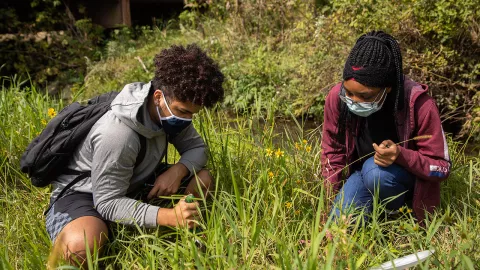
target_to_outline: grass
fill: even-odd
[[[204,204],[202,231],[197,233],[186,230],[174,230],[162,228],[151,230],[114,225],[115,235],[108,244],[103,255],[94,254],[88,258],[89,269],[171,269],[222,269],[226,268],[257,269],[365,269],[391,259],[421,250],[434,249],[436,253],[417,269],[473,269],[480,264],[479,246],[480,212],[480,196],[478,190],[480,178],[480,158],[464,156],[464,144],[457,142],[449,141],[453,162],[452,175],[442,186],[442,206],[427,220],[425,228],[419,227],[406,209],[400,218],[393,220],[384,217],[382,204],[376,202],[372,222],[362,227],[359,222],[352,226],[341,220],[335,224],[321,218],[327,212],[320,175],[320,128],[304,131],[302,123],[279,127],[271,103],[262,105],[267,111],[253,110],[247,115],[231,116],[221,110],[202,111],[195,121],[195,125],[209,146],[209,164],[217,183],[212,198]],[[49,188],[34,188],[26,176],[19,172],[19,160],[26,145],[44,126],[41,120],[49,121],[48,109],[53,108],[57,111],[64,106],[61,101],[51,99],[39,89],[13,78],[11,84],[0,92],[0,210],[0,269],[44,269],[51,244],[45,229],[45,219],[42,213],[49,199]],[[195,240],[202,241],[204,248],[197,247]],[[172,162],[179,157],[171,153]],[[66,265],[63,269],[75,269]]]

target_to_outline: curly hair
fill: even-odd
[[[200,106],[211,107],[216,103],[222,101],[224,97],[224,90],[222,86],[224,80],[224,76],[217,64],[201,50],[199,46],[195,44],[191,44],[185,47],[175,45],[163,50],[154,57],[155,71],[155,75],[151,85],[156,89],[164,90],[166,97],[183,102],[187,101]]]

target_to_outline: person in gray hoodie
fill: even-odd
[[[60,258],[82,264],[86,257],[85,245],[93,252],[94,247],[101,247],[108,238],[108,223],[113,222],[150,228],[159,226],[186,227],[193,228],[197,215],[198,203],[187,203],[183,198],[172,208],[162,208],[134,199],[130,196],[143,188],[148,180],[153,178],[151,190],[148,192],[147,201],[158,196],[168,196],[178,192],[181,187],[184,194],[193,194],[198,196],[201,191],[205,196],[212,185],[212,178],[205,168],[207,160],[205,143],[192,124],[192,116],[205,107],[210,107],[223,100],[224,92],[222,85],[224,78],[217,64],[196,45],[192,44],[187,46],[174,46],[163,50],[155,56],[155,75],[151,83],[128,83],[111,103],[111,109],[96,122],[69,162],[68,169],[76,171],[91,171],[91,175],[73,186],[57,200],[55,200],[63,188],[74,179],[75,175],[60,175],[52,184],[51,207],[47,214],[46,227],[53,244],[53,248],[47,265],[54,268]],[[168,142],[172,143],[181,156],[178,162],[159,175],[153,175],[160,164],[167,151]],[[145,156],[139,165],[135,163],[142,147],[141,135],[145,138]]]

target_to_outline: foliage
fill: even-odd
[[[405,73],[418,81],[429,85],[430,92],[435,98],[443,113],[443,119],[447,121],[446,124],[460,121],[461,125],[470,114],[475,111],[477,106],[474,97],[480,84],[480,45],[478,37],[480,32],[479,24],[480,14],[478,8],[480,0],[459,1],[447,0],[438,1],[428,0],[377,1],[369,0],[356,1],[352,0],[336,0],[331,2],[326,19],[321,18],[322,22],[319,34],[330,39],[349,39],[352,35],[356,36],[374,29],[383,29],[395,36],[399,41],[403,52]],[[468,134],[471,130],[465,125],[461,135]],[[452,128],[448,130],[455,132]]]
[[[66,6],[60,0],[31,0],[30,8],[26,10],[30,20],[21,20],[19,14],[11,8],[1,9],[9,11],[5,15],[12,23],[0,23],[0,29],[8,32],[0,44],[0,63],[4,65],[1,74],[29,74],[34,82],[43,85],[54,82],[52,86],[53,93],[61,90],[67,85],[75,83],[82,83],[85,70],[88,62],[100,59],[98,47],[103,42],[103,31],[101,27],[93,24],[90,19],[75,20],[65,12]]]
[[[104,257],[94,254],[87,259],[92,269],[227,268],[261,269],[270,268],[306,269],[364,269],[421,250],[434,249],[436,254],[421,265],[419,269],[473,269],[480,261],[477,249],[480,239],[476,232],[480,229],[480,195],[476,187],[480,180],[480,160],[464,156],[465,145],[449,141],[454,166],[449,180],[442,184],[442,206],[427,222],[425,228],[419,226],[412,217],[409,209],[403,208],[399,218],[392,219],[383,215],[384,205],[376,203],[372,223],[361,226],[361,214],[356,223],[348,224],[344,218],[335,223],[322,217],[329,212],[323,196],[322,184],[319,178],[320,129],[305,130],[302,123],[293,123],[284,126],[275,118],[273,108],[257,115],[258,108],[243,117],[227,116],[223,111],[203,111],[195,120],[194,124],[209,146],[209,164],[217,184],[210,200],[199,199],[202,206],[201,232],[197,233],[186,230],[129,228],[119,225],[111,225],[115,235],[105,247]],[[26,145],[45,125],[52,115],[63,107],[62,103],[53,99],[17,78],[0,92],[0,115],[2,120],[0,134],[0,265],[1,269],[43,269],[51,246],[45,228],[45,221],[42,213],[50,195],[48,188],[39,189],[32,186],[26,176],[18,171],[19,158]],[[169,147],[171,162],[179,156]],[[195,244],[195,239],[203,243],[203,249]],[[31,87],[30,91],[22,91],[26,87]]]
[[[131,80],[148,80],[152,71],[142,72],[134,57],[140,56],[147,67],[152,67],[151,60],[160,49],[176,43],[197,42],[220,63],[227,78],[225,86],[227,93],[225,107],[241,112],[256,108],[256,103],[265,103],[274,99],[277,105],[276,112],[279,116],[313,117],[321,122],[323,115],[323,100],[330,87],[341,78],[344,59],[358,36],[373,29],[383,29],[398,38],[403,52],[405,73],[417,81],[429,85],[430,92],[437,100],[447,132],[466,136],[478,120],[478,100],[475,96],[479,83],[480,67],[478,35],[479,11],[473,7],[479,0],[472,0],[459,2],[422,0],[382,1],[365,0],[305,1],[222,1],[188,1],[189,10],[185,10],[180,17],[178,26],[174,23],[169,27],[154,29],[150,36],[154,38],[143,47],[137,45],[131,54],[120,47],[130,42],[115,42],[115,52],[125,52],[120,56],[110,57],[92,69],[86,81],[87,93],[102,90],[102,85],[114,84],[119,87]],[[431,16],[439,16],[441,23],[433,20]]]

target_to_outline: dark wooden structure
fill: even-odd
[[[94,23],[98,24],[106,28],[111,28],[123,25],[130,26],[132,25],[132,10],[136,18],[142,19],[142,14],[148,20],[152,17],[161,17],[165,10],[172,9],[172,7],[177,9],[183,7],[183,0],[84,0],[79,2],[83,2],[87,9],[88,15]],[[70,0],[71,4],[78,1]]]

